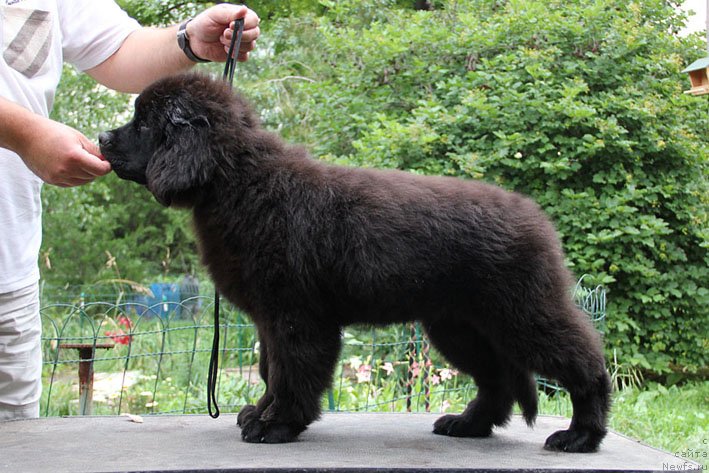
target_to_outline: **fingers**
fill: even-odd
[[[256,27],[251,30],[244,30],[242,35],[241,50],[247,52],[254,49],[257,38],[260,36],[260,28]],[[232,28],[227,28],[223,33],[220,39],[223,45],[229,45],[235,33]]]
[[[255,40],[260,33],[259,24],[260,26],[260,19],[254,13],[255,19],[248,16],[244,19],[244,36]],[[229,24],[228,29],[232,31],[235,30],[235,25],[236,21],[232,20]],[[235,17],[238,19],[239,17]]]
[[[248,52],[252,51],[255,47],[255,42],[260,35],[260,17],[253,11],[243,6],[236,11],[232,10],[230,15],[228,15],[229,20],[223,23],[228,23],[228,27],[224,31],[220,39],[227,52],[236,29],[235,20],[242,18],[244,19],[244,25],[239,52],[239,60],[246,60],[248,57]]]
[[[246,52],[242,46],[237,56],[237,61],[242,62],[243,62],[247,61],[249,57],[249,53],[253,48],[254,47],[249,48]],[[230,47],[228,45],[224,47],[224,52],[228,55]]]
[[[244,18],[244,29],[238,58],[241,62],[248,58],[248,52],[255,48],[255,42],[260,34],[259,24],[260,20],[256,13],[243,5],[219,4],[205,10],[194,18],[187,26],[193,52],[198,56],[203,58],[221,62],[225,61],[234,32],[235,20]]]
[[[260,19],[254,11],[243,5],[219,4],[205,11],[210,20],[216,24],[224,25],[228,25],[228,28],[233,28],[235,20],[242,18],[244,19],[244,29],[245,33],[248,31],[258,27]]]
[[[245,18],[245,28],[246,30],[250,30],[259,26],[261,20],[255,12],[249,9]]]
[[[76,164],[76,169],[77,177],[88,179],[94,179],[105,175],[111,172],[112,169],[110,164],[106,161],[91,154],[87,154],[78,157]]]
[[[69,178],[56,182],[46,182],[56,186],[65,188],[72,187],[76,187],[88,184],[94,180],[92,179]]]
[[[41,118],[36,121],[35,126],[37,134],[43,138],[26,140],[21,148],[17,151],[30,170],[46,183],[64,187],[75,186],[85,184],[101,176],[108,174],[112,169],[110,163],[104,160],[97,145],[91,141],[78,131],[72,128],[47,118]]]
[[[246,44],[252,44],[252,48],[253,50],[253,45],[258,37],[260,36],[260,28],[257,26],[249,30],[244,29],[242,36],[242,46]],[[234,34],[234,22],[232,22],[229,27],[230,28],[225,29],[222,35],[221,40],[223,44],[229,44]]]
[[[111,165],[103,157],[97,144],[89,140],[82,135],[79,135],[80,143],[82,149],[76,153],[76,166],[77,172],[82,173],[80,177],[89,178],[96,178],[108,174],[111,170]]]
[[[79,150],[77,153],[63,157],[56,165],[55,169],[45,178],[46,182],[62,187],[72,187],[86,184],[94,180],[111,172],[111,167],[108,162],[84,150]]]
[[[233,29],[234,25],[234,20],[242,18],[244,19],[244,30],[247,31],[257,27],[260,23],[260,19],[254,11],[243,5],[235,6],[227,4],[221,4],[216,7],[223,7],[218,10],[222,20],[221,23],[230,25],[228,26]]]
[[[63,152],[57,153],[48,166],[44,178],[46,182],[62,187],[72,187],[86,184],[111,172],[111,165],[102,158],[98,146],[80,134],[76,134],[79,144],[74,146],[69,145]]]
[[[258,26],[250,31],[244,30],[242,37],[242,41],[239,49],[238,60],[241,61],[246,61],[249,56],[249,52],[255,49],[256,41],[260,34],[260,30]],[[232,39],[235,33],[233,29],[230,29],[234,26],[233,21],[229,29],[225,30],[220,40],[224,47],[224,51],[228,53]]]

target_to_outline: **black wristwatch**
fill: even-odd
[[[177,34],[177,41],[180,48],[189,59],[194,62],[201,63],[207,63],[212,61],[205,59],[203,59],[195,55],[191,48],[188,34],[186,29],[187,25],[192,19],[188,19],[180,25]]]

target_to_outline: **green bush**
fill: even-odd
[[[689,82],[680,69],[705,53],[699,36],[683,40],[675,35],[683,21],[667,1],[628,2],[617,0],[508,0],[434,1],[434,12],[413,12],[411,2],[390,0],[300,1],[286,8],[267,1],[263,35],[249,62],[238,65],[237,85],[255,100],[266,125],[292,140],[310,145],[316,155],[338,163],[406,169],[414,172],[484,179],[533,196],[555,220],[567,251],[569,264],[578,275],[586,273],[609,289],[607,347],[621,362],[660,372],[679,366],[692,371],[707,365],[709,313],[708,279],[707,178],[709,107],[706,98],[682,95]],[[45,188],[45,242],[42,250],[43,278],[54,285],[87,283],[110,276],[142,281],[160,274],[171,276],[199,268],[188,213],[161,208],[146,191],[112,176],[78,189]],[[90,137],[127,119],[131,112],[128,97],[107,93],[71,72],[66,74],[55,107],[55,118],[78,127]],[[182,5],[170,2],[123,2],[145,22],[168,23],[191,13],[204,2]]]
[[[258,66],[269,79],[250,92],[260,104],[266,122],[293,139],[310,143],[316,154],[339,163],[406,169],[416,173],[443,174],[491,181],[534,197],[556,222],[568,255],[569,263],[577,274],[587,273],[609,288],[608,349],[617,351],[621,359],[644,368],[662,372],[677,364],[692,371],[706,365],[708,316],[707,159],[709,151],[707,100],[681,94],[689,82],[679,71],[702,53],[700,40],[675,36],[683,20],[665,1],[623,2],[617,0],[515,1],[448,2],[433,13],[388,9],[385,2],[341,2],[324,17],[292,19],[281,23],[273,34],[273,55]],[[370,21],[365,24],[360,10],[368,8]]]

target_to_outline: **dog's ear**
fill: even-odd
[[[159,202],[167,206],[172,204],[189,205],[192,192],[207,183],[211,178],[216,166],[209,141],[210,122],[204,114],[189,114],[189,108],[178,102],[168,103],[165,116],[167,120],[162,141],[151,158],[146,170],[147,186]]]
[[[178,101],[172,101],[167,106],[167,118],[170,124],[176,127],[192,126],[197,128],[204,127],[209,127],[210,123],[207,117],[199,114],[195,115],[188,113],[186,106]]]

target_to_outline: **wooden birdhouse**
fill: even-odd
[[[685,94],[700,95],[709,94],[709,56],[698,60],[689,65],[689,66],[681,72],[688,73],[690,78],[691,86],[692,86],[690,90],[685,91]]]

